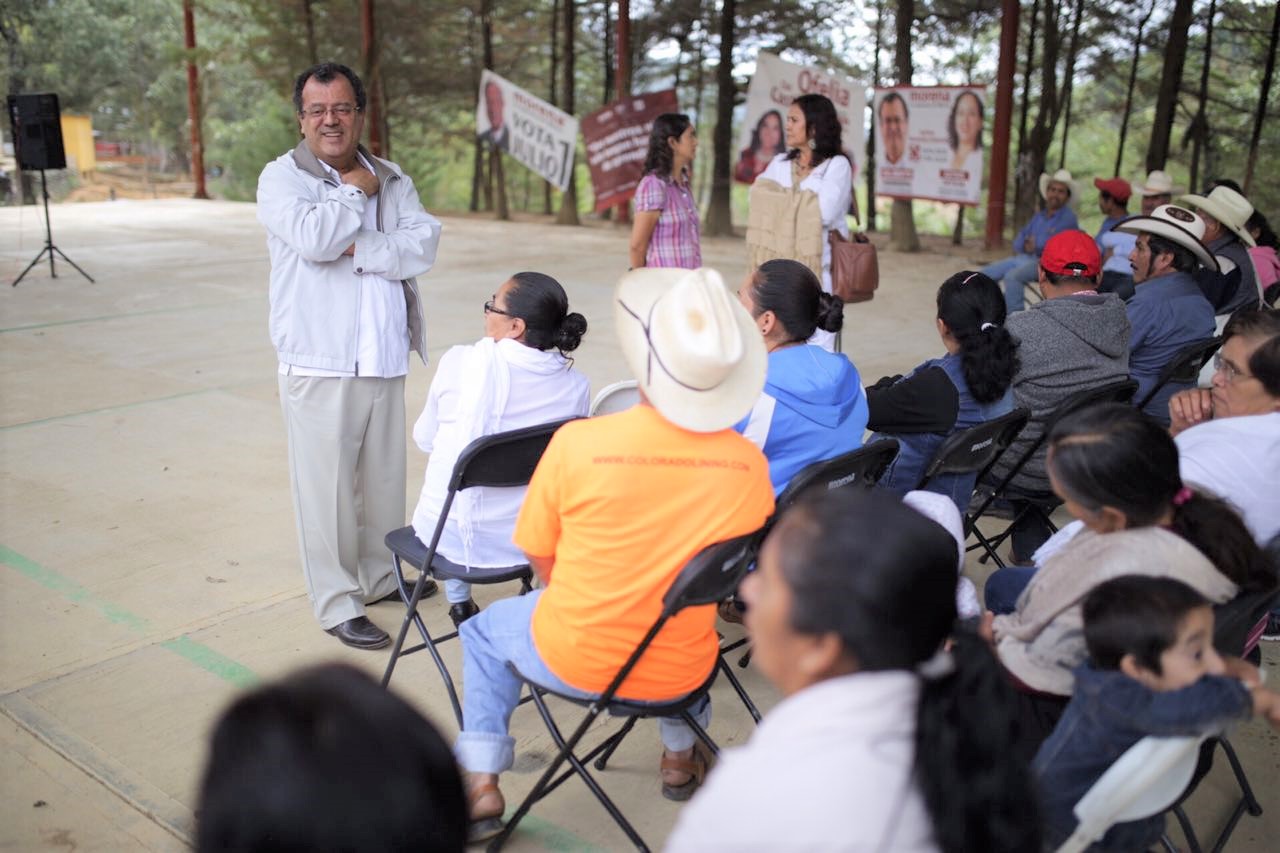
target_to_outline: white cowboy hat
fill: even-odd
[[[1137,234],[1146,233],[1166,239],[1191,251],[1202,265],[1215,272],[1220,270],[1218,263],[1202,241],[1205,229],[1204,222],[1191,211],[1175,205],[1170,204],[1157,207],[1150,216],[1140,215],[1131,217],[1114,226],[1112,230]]]
[[[645,397],[668,421],[694,432],[713,432],[728,428],[747,415],[763,390],[768,356],[757,326],[745,308],[729,293],[720,274],[711,269],[642,268],[627,273],[617,284],[614,302],[615,323],[623,355]]]
[[[1078,189],[1070,172],[1065,169],[1059,169],[1051,174],[1047,172],[1041,174],[1039,178],[1039,190],[1042,198],[1046,198],[1047,187],[1050,182],[1057,182],[1066,185],[1069,190],[1069,204],[1074,205],[1078,195]]]
[[[1174,186],[1171,176],[1162,170],[1152,170],[1148,175],[1144,183],[1134,182],[1132,186],[1132,194],[1140,197],[1156,195],[1171,195],[1174,190]]]
[[[1237,235],[1247,246],[1255,246],[1256,242],[1244,225],[1254,212],[1252,204],[1242,195],[1226,186],[1216,186],[1205,196],[1190,194],[1180,196],[1178,200],[1183,202],[1206,213]]]

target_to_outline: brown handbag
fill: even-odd
[[[847,304],[871,300],[878,286],[879,274],[876,249],[864,233],[854,232],[852,241],[846,239],[837,230],[829,230],[828,237],[831,249],[831,264],[830,268],[833,294]]]

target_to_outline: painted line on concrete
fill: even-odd
[[[150,634],[154,629],[148,620],[98,596],[77,582],[22,555],[0,543],[0,562],[14,569],[29,579],[63,596],[73,602],[96,610],[112,624],[124,627],[140,634]],[[259,679],[250,668],[185,635],[159,642],[161,647],[185,659],[220,679],[238,687],[254,685]]]
[[[178,313],[224,307],[235,303],[260,299],[259,294],[231,299],[223,302],[184,306],[169,306],[138,311],[40,323],[36,323],[4,328],[0,328],[0,334],[93,323],[170,313]]]
[[[231,392],[237,389],[262,384],[258,379],[253,381],[191,390],[160,397],[141,400],[63,414],[14,424],[0,425],[0,432],[20,428],[58,422],[84,416],[133,409],[138,407],[212,393]]]

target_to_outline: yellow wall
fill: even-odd
[[[64,148],[68,161],[68,166],[82,173],[96,170],[96,162],[94,142],[92,132],[91,118],[86,115],[73,115],[64,113],[60,117]]]

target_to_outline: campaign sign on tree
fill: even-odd
[[[631,198],[642,176],[652,123],[660,114],[679,112],[677,96],[674,89],[631,96],[611,103],[585,116],[581,122],[587,162],[595,195],[595,211],[599,212]]]
[[[972,205],[979,204],[984,160],[984,130],[987,92],[981,87],[904,87],[876,88],[874,96],[876,139],[876,194],[900,198],[918,198]]]
[[[866,84],[841,74],[818,68],[791,63],[765,52],[760,52],[748,91],[739,155],[734,170],[735,180],[750,184],[777,154],[785,152],[785,120],[789,106],[794,99],[805,94],[821,94],[832,101],[842,126],[842,140],[845,153],[853,167],[855,181],[860,169],[860,162],[852,155],[864,149],[863,133]]]
[[[573,163],[578,127],[577,119],[486,69],[481,77],[476,117],[477,137],[504,152],[562,190],[567,189]]]

